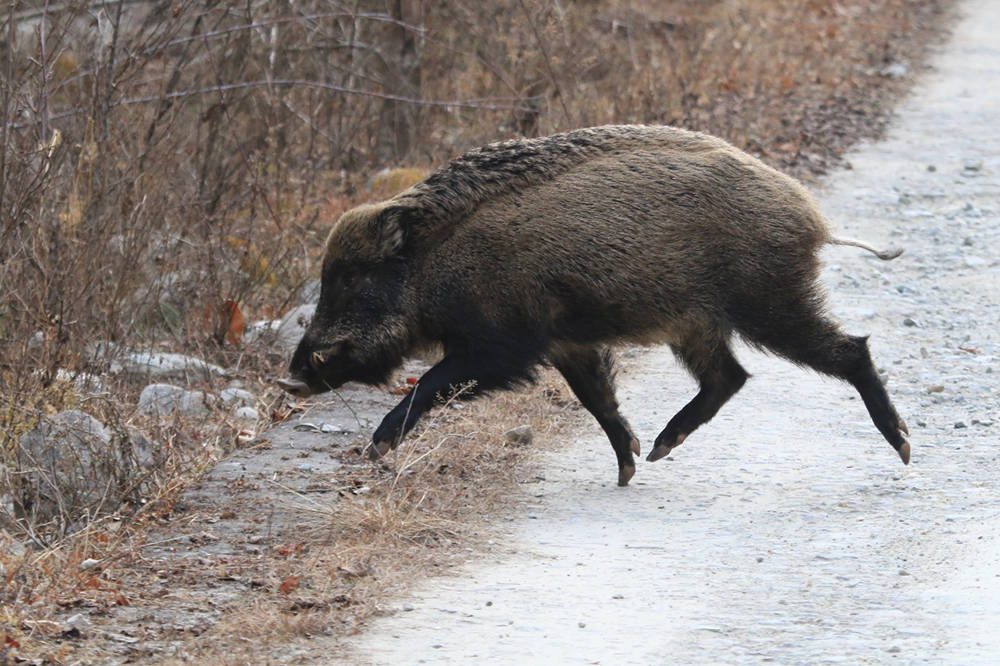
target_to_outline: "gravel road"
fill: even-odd
[[[854,168],[832,175],[815,194],[841,234],[907,248],[903,257],[887,264],[851,248],[827,248],[824,280],[831,290],[831,309],[852,334],[870,333],[873,356],[912,435],[912,464],[906,468],[877,432],[853,388],[745,348],[737,355],[754,377],[711,423],[699,430],[665,461],[640,465],[630,488],[616,488],[614,455],[595,423],[561,452],[540,458],[545,481],[526,487],[531,501],[508,524],[494,550],[471,560],[456,576],[430,581],[353,643],[352,663],[617,663],[783,663],[993,664],[1000,660],[1000,472],[997,447],[1000,429],[1000,160],[1000,2],[972,0],[963,5],[964,18],[904,104],[885,141],[863,147],[848,158]],[[696,389],[666,348],[625,353],[620,391],[623,405],[647,451],[654,436]]]

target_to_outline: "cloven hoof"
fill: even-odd
[[[386,455],[391,448],[391,441],[382,441],[384,442],[372,443],[367,450],[368,457],[372,460],[376,460]]]
[[[908,465],[910,458],[910,446],[909,442],[904,440],[903,444],[902,444],[898,450],[898,453],[903,463]]]
[[[626,465],[620,468],[618,482],[618,486],[623,487],[627,486],[634,474],[636,469],[634,465]]]
[[[668,447],[665,445],[656,445],[646,458],[647,462],[653,462],[658,460],[669,454],[673,447]]]

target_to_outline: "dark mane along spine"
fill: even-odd
[[[680,144],[706,137],[669,127],[641,126],[605,126],[577,130],[535,139],[517,139],[494,143],[467,152],[436,171],[423,181],[396,196],[394,201],[409,208],[418,210],[423,221],[436,227],[448,226],[462,220],[488,199],[553,179],[580,164],[603,154],[658,144]]]

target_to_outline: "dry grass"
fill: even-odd
[[[150,619],[140,629],[112,619],[93,618],[94,626],[84,640],[66,641],[59,632],[41,637],[34,654],[52,654],[61,649],[72,658],[99,661],[115,655],[167,663],[198,661],[223,664],[260,663],[271,650],[287,645],[316,646],[312,639],[325,638],[323,650],[362,627],[367,621],[399,604],[397,598],[430,573],[443,573],[466,560],[470,549],[486,546],[499,535],[491,525],[500,517],[517,511],[522,498],[510,489],[534,481],[533,455],[577,418],[578,408],[566,399],[568,390],[554,372],[546,370],[537,385],[490,400],[442,408],[381,465],[360,461],[344,465],[336,495],[324,494],[321,501],[304,494],[285,493],[284,507],[295,515],[294,537],[271,544],[264,558],[178,557],[167,561],[142,556],[142,542],[134,544],[132,553],[140,567],[107,567],[102,574],[101,604],[110,605],[117,599],[148,610]],[[180,632],[171,628],[170,614],[162,605],[214,607],[221,611],[219,619]],[[531,424],[536,441],[530,446],[508,442],[500,435],[508,426]],[[125,632],[144,639],[128,651],[102,637],[104,631]],[[236,599],[215,589],[222,585],[211,581],[228,581],[246,589]],[[190,529],[172,526],[183,542],[203,529],[193,514]],[[609,446],[609,482],[613,478],[614,462]],[[224,505],[196,509],[217,514]],[[86,603],[97,603],[96,592]],[[50,620],[52,629],[64,626]]]
[[[164,13],[151,2],[87,3],[14,0],[0,14],[0,529],[28,551],[0,550],[3,575],[0,654],[44,654],[61,663],[72,646],[58,621],[78,604],[103,610],[131,597],[143,542],[203,470],[237,447],[242,426],[217,409],[202,421],[141,417],[134,406],[143,383],[107,372],[116,355],[102,341],[135,350],[181,351],[218,363],[257,394],[265,422],[278,399],[266,383],[286,363],[282,355],[241,343],[235,313],[249,321],[278,317],[294,305],[300,288],[318,274],[319,254],[330,220],[357,202],[387,195],[463,149],[496,139],[610,122],[661,122],[710,131],[802,177],[834,165],[853,141],[878,134],[907,79],[892,78],[890,64],[917,70],[926,44],[941,34],[951,0],[773,0],[651,3],[622,0],[577,3],[507,0],[497,3],[402,3],[318,1],[234,5],[181,0]],[[505,414],[544,410],[543,423],[560,414],[548,402],[498,396],[454,411],[397,455],[394,472],[365,468],[368,495],[346,492],[333,515],[301,498],[314,525],[304,552],[266,562],[255,612],[282,618],[282,635],[356,626],[381,604],[379,600],[431,564],[447,562],[475,532],[476,517],[506,503],[504,489],[520,478],[523,452],[487,436]],[[81,508],[68,503],[41,520],[14,509],[13,497],[40,465],[23,454],[21,436],[58,411],[82,408],[106,425],[117,443],[138,431],[156,445],[157,465],[109,486],[99,500]],[[318,605],[289,610],[290,596],[275,591],[291,575]],[[100,390],[82,389],[65,374],[99,376]],[[241,626],[234,615],[211,634],[221,642]],[[115,564],[98,575],[81,565],[92,558]],[[376,574],[347,575],[358,562],[369,562]],[[206,380],[187,387],[218,390],[221,380]]]

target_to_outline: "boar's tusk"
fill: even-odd
[[[276,382],[280,388],[293,395],[303,397],[310,395],[312,392],[308,385],[303,381],[292,379],[278,379]]]
[[[326,361],[326,356],[322,352],[316,351],[311,356],[311,360],[312,364],[315,369],[319,369]]]

